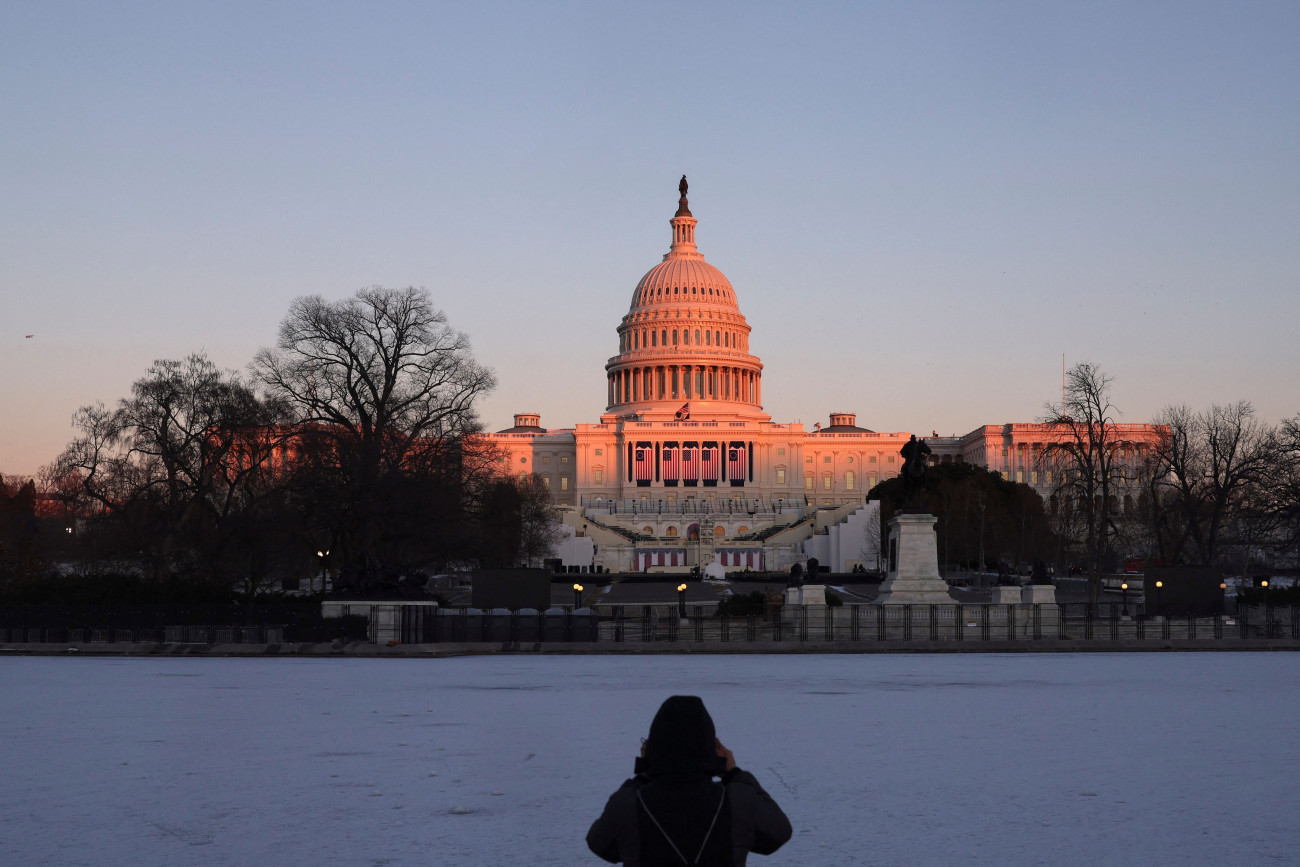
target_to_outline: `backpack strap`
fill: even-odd
[[[683,865],[698,865],[701,857],[715,827],[725,801],[726,793],[726,786],[720,786],[722,791],[719,801],[711,822],[697,854],[693,860],[689,862],[648,807],[643,798],[639,788],[636,792],[637,799],[643,809],[677,856],[681,861]]]

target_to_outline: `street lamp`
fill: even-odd
[[[1127,581],[1121,584],[1123,604],[1123,616],[1127,618],[1129,614],[1127,604],[1127,598],[1128,586]]]
[[[329,549],[324,549],[316,552],[320,559],[321,569],[321,592],[323,595],[326,591],[327,574],[326,567],[326,559],[330,553]]]
[[[1265,638],[1271,637],[1271,611],[1269,595],[1269,583],[1266,579],[1260,581],[1260,586],[1263,591],[1265,606]]]
[[[1164,616],[1164,613],[1162,599],[1162,592],[1163,582],[1159,580],[1155,582],[1155,587],[1157,591],[1157,606],[1160,616]]]
[[[686,611],[686,597],[687,583],[682,583],[677,586],[677,590],[679,595],[678,601],[679,609],[679,618],[684,620],[687,616]]]
[[[576,583],[573,585],[574,595],[574,611],[581,607],[581,595],[584,589],[583,585]]]

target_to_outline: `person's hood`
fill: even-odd
[[[646,744],[645,761],[646,773],[653,777],[711,775],[718,767],[715,739],[716,735],[714,724],[701,699],[696,696],[672,696],[664,702],[652,722]]]

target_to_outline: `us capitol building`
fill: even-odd
[[[614,571],[687,572],[694,568],[782,570],[813,555],[836,571],[878,567],[879,505],[866,499],[871,488],[901,469],[900,450],[911,432],[878,432],[858,426],[853,412],[831,412],[828,426],[773,422],[762,408],[762,361],[750,352],[750,329],[729,280],[698,251],[684,176],[667,255],[641,278],[618,328],[618,353],[606,362],[606,407],[598,422],[561,429],[544,429],[538,413],[517,413],[512,428],[483,435],[497,446],[510,475],[538,475],[549,488],[569,530],[561,551],[565,563]],[[1037,451],[1056,436],[1048,424],[985,425],[961,437],[927,437],[932,463],[963,461],[1002,473],[1005,478],[1034,485],[1046,498],[1051,484],[1037,472]],[[1122,425],[1133,430],[1131,458],[1134,467],[1151,434],[1148,425]]]

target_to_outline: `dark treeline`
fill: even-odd
[[[38,480],[46,501],[38,516],[34,481],[0,493],[0,577],[13,595],[54,570],[119,578],[106,584],[129,596],[146,586],[162,597],[190,600],[258,595],[279,586],[323,587],[326,571],[336,589],[364,591],[421,586],[427,573],[457,562],[508,567],[549,547],[554,523],[544,487],[504,476],[498,454],[480,437],[475,405],[496,384],[492,372],[474,361],[467,337],[451,328],[423,290],[373,288],[336,303],[314,296],[295,300],[280,329],[278,343],[257,353],[247,376],[219,369],[203,353],[154,363],[115,406],[85,406],[74,415],[76,437]]]

